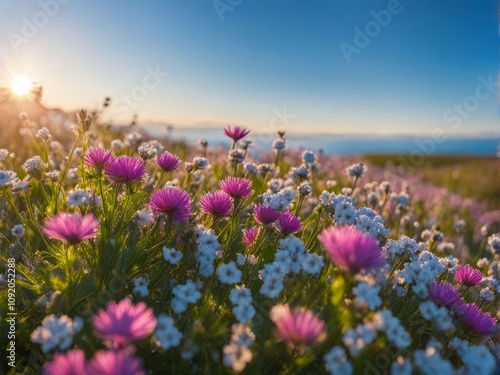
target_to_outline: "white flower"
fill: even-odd
[[[252,359],[252,352],[245,346],[237,345],[236,343],[232,343],[224,346],[223,351],[223,362],[226,367],[230,367],[236,372],[241,372]]]
[[[145,210],[141,210],[137,211],[133,219],[134,223],[139,226],[146,226],[152,224],[154,221],[154,215],[151,210],[147,209],[143,209]]]
[[[203,157],[195,157],[193,160],[194,167],[195,165],[197,169],[202,170],[207,168],[209,164],[208,159],[207,159]]]
[[[9,151],[6,149],[0,149],[0,161],[4,161],[8,159],[9,155]]]
[[[286,144],[286,140],[281,138],[277,138],[279,139],[275,139],[272,144],[272,147],[277,150],[281,150],[285,148]]]
[[[51,135],[49,129],[48,129],[45,127],[43,127],[36,132],[36,136],[44,141],[48,141],[50,139]]]
[[[172,347],[176,347],[180,344],[182,337],[182,333],[175,327],[173,318],[164,314],[159,314],[157,317],[157,324],[155,329],[154,336],[156,340],[156,344],[160,346],[166,350]]]
[[[179,263],[182,257],[182,253],[178,251],[174,248],[170,248],[170,249],[165,246],[163,248],[163,256],[165,260],[173,265],[175,265]]]
[[[304,163],[308,163],[310,164],[315,163],[316,159],[314,152],[309,150],[305,150],[307,151],[303,151],[302,155],[302,159]]]
[[[176,313],[180,313],[184,312],[187,308],[188,307],[188,303],[178,298],[174,297],[171,301],[171,306],[172,310]]]
[[[231,290],[229,297],[231,302],[233,305],[246,304],[250,304],[254,301],[253,300],[251,293],[249,289],[245,287],[235,287],[235,288]]]
[[[93,196],[91,195],[93,194],[88,191],[81,189],[76,189],[69,192],[68,191],[67,199],[67,203],[68,207],[72,207],[85,206],[91,205],[93,201]]]
[[[142,277],[138,277],[140,278],[135,279],[133,283],[134,285],[133,289],[133,293],[137,294],[141,297],[145,297],[149,295],[148,284],[147,280]]]
[[[123,149],[124,147],[124,145],[122,141],[118,139],[115,139],[111,141],[110,145],[113,150],[118,151]]]
[[[220,281],[225,284],[235,284],[241,282],[242,277],[242,273],[236,266],[235,262],[232,261],[228,263],[220,265],[217,271]]]
[[[361,163],[356,163],[358,164],[354,164],[346,168],[346,172],[348,176],[355,178],[358,178],[362,176],[367,170],[367,168]]]
[[[36,328],[31,335],[31,341],[40,344],[43,352],[46,353],[55,348],[61,350],[65,350],[69,348],[73,341],[73,335],[81,329],[82,323],[81,318],[77,318],[73,321],[72,319],[65,315],[58,317],[52,314],[44,318],[42,325]]]
[[[251,331],[250,327],[248,327],[242,324],[234,324],[232,327],[232,332],[231,341],[235,343],[240,346],[250,347],[255,340],[255,334]]]
[[[324,265],[324,259],[323,257],[313,253],[306,253],[301,257],[300,262],[303,271],[306,273],[313,275],[319,275]]]
[[[365,305],[368,305],[369,310],[373,310],[381,305],[382,301],[378,294],[380,292],[380,288],[377,286],[372,286],[364,282],[360,282],[357,286],[353,288],[353,292],[356,297],[356,307],[359,308]]]
[[[242,303],[233,307],[232,311],[234,316],[241,324],[245,324],[249,322],[254,316],[256,312],[255,308],[250,304],[248,303]]]
[[[196,284],[192,280],[188,280],[185,284],[179,284],[175,286],[172,290],[172,294],[178,299],[187,303],[196,303],[201,296],[201,294],[196,288]]]
[[[53,182],[57,182],[60,175],[60,171],[56,170],[52,170],[54,171],[50,171],[45,174],[46,177]]]
[[[0,170],[0,186],[7,186],[13,183],[16,178],[17,178],[17,174],[16,173],[12,171]]]
[[[28,173],[32,173],[34,172],[41,171],[45,164],[41,158],[41,157],[37,155],[25,161],[25,162],[22,167],[23,170]]]
[[[13,227],[11,233],[17,238],[21,238],[25,235],[26,231],[26,230],[23,225],[19,224],[18,224]]]
[[[353,371],[353,366],[348,360],[345,352],[343,348],[339,346],[334,346],[323,358],[325,363],[325,367],[328,372],[332,375],[351,375]]]

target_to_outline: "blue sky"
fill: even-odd
[[[0,0],[0,85],[9,85],[12,74],[25,74],[45,85],[45,104],[70,110],[97,106],[105,96],[112,96],[114,102],[110,117],[126,122],[137,112],[141,121],[167,122],[179,126],[241,124],[256,129],[283,126],[291,132],[329,132],[333,133],[426,134],[441,130],[450,135],[500,133],[496,87],[498,68],[498,17],[497,2],[492,0],[392,0],[388,1],[342,0],[180,0],[144,1],[52,0],[24,1]],[[157,81],[151,80],[151,70],[156,71]],[[353,53],[346,57],[345,48]]]

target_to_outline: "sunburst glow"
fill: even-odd
[[[15,76],[12,82],[11,89],[13,93],[19,96],[23,96],[28,94],[31,91],[32,87],[32,83],[30,79],[28,77],[24,76]]]

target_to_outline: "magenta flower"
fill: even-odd
[[[428,293],[429,298],[435,302],[448,308],[454,306],[461,301],[460,293],[452,284],[445,281],[434,282],[434,283],[430,285]]]
[[[157,157],[156,161],[158,165],[162,170],[166,172],[171,171],[178,169],[181,163],[181,162],[178,156],[167,151],[161,155]]]
[[[138,181],[142,179],[146,174],[146,169],[145,164],[143,160],[139,158],[127,156],[119,156],[108,163],[105,169],[105,173],[112,184],[121,183],[133,183]]]
[[[260,231],[260,228],[255,226],[248,229],[243,229],[243,242],[248,246],[252,245],[254,242]]]
[[[457,305],[457,314],[463,321],[466,326],[473,331],[478,334],[483,336],[487,336],[493,333],[496,327],[497,320],[488,313],[483,312],[476,304],[472,303],[464,303],[462,302]]]
[[[279,226],[281,231],[284,235],[288,235],[296,233],[301,230],[302,226],[300,219],[294,215],[290,211],[280,212],[278,219]]]
[[[244,199],[251,195],[254,192],[251,188],[252,184],[251,181],[245,178],[235,177],[229,177],[219,182],[219,187],[228,195],[234,199]]]
[[[113,301],[107,304],[106,310],[102,310],[93,318],[93,323],[96,336],[112,343],[114,347],[120,347],[133,342],[144,339],[152,334],[156,326],[156,319],[152,309],[148,307],[143,301],[134,306],[130,300],[125,299],[117,303]]]
[[[276,326],[276,333],[286,342],[290,344],[303,344],[308,345],[321,342],[326,338],[325,325],[323,321],[310,311],[295,309],[291,310],[288,304],[279,304],[270,309],[270,317]]]
[[[220,218],[230,216],[232,211],[233,205],[231,198],[227,194],[220,190],[218,190],[213,192],[209,192],[203,195],[200,199],[200,204],[203,212],[207,213],[214,217]]]
[[[254,215],[256,222],[262,225],[266,225],[274,223],[278,218],[279,216],[279,212],[275,209],[269,206],[262,204],[257,204],[254,209],[253,215]]]
[[[191,197],[186,191],[174,188],[166,187],[152,192],[148,206],[155,214],[163,214],[178,222],[185,222],[189,220],[191,214],[192,204]]]
[[[142,361],[136,357],[127,355],[124,351],[97,351],[93,359],[89,364],[87,368],[87,374],[112,375],[147,375],[142,366]]]
[[[94,237],[98,235],[99,231],[99,221],[91,214],[87,214],[83,216],[79,213],[72,214],[65,212],[61,212],[56,215],[49,217],[45,222],[42,228],[43,233],[48,237],[53,239],[57,239],[71,244],[75,244]]]
[[[79,350],[72,350],[65,353],[56,354],[52,361],[44,364],[43,371],[43,375],[81,375],[86,373],[85,367],[86,369],[85,359],[83,351]]]
[[[458,266],[455,275],[454,279],[460,284],[465,286],[470,287],[477,285],[482,281],[483,276],[481,271],[472,267],[468,265],[462,265]]]
[[[100,147],[98,148],[94,147],[90,147],[86,153],[84,157],[84,164],[88,166],[101,171],[105,169],[110,162],[116,158],[112,151]]]
[[[343,270],[356,272],[361,269],[375,268],[384,265],[386,257],[384,252],[379,247],[376,239],[372,236],[366,234],[352,226],[343,226],[341,227],[331,227],[324,230],[318,237],[333,262]]]
[[[224,128],[223,132],[226,136],[230,138],[235,142],[236,142],[242,139],[247,135],[251,132],[250,131],[242,127],[238,126],[229,126],[226,128]]]

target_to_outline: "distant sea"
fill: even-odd
[[[484,137],[450,137],[435,140],[431,137],[394,136],[356,135],[333,135],[329,134],[315,135],[301,135],[291,134],[285,136],[287,143],[287,148],[312,150],[316,152],[321,148],[325,154],[353,155],[358,154],[409,154],[416,153],[420,154],[459,155],[496,156],[500,146],[500,136]],[[191,144],[203,138],[212,146],[230,146],[230,140],[222,134],[221,129],[207,128],[172,128],[168,133],[166,127],[146,127],[147,132],[153,136],[158,137],[167,135],[175,140],[184,140]],[[256,151],[270,150],[275,135],[252,133],[247,137],[253,141],[252,145]]]

